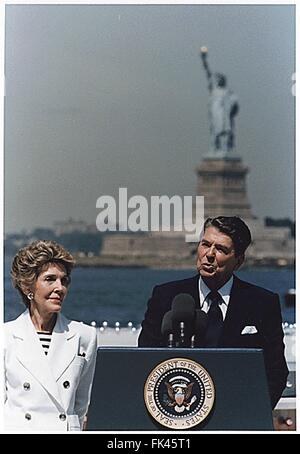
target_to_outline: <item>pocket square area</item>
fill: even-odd
[[[258,332],[255,326],[245,326],[241,332],[241,335],[250,334],[254,334]]]

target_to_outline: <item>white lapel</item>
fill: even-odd
[[[78,351],[79,335],[74,331],[72,331],[71,324],[69,320],[61,314],[58,314],[56,323],[53,332],[47,359],[49,362],[54,377],[56,381],[57,381],[68,367],[75,357]]]
[[[62,407],[62,400],[60,396],[58,387],[53,375],[48,359],[44,352],[30,317],[28,308],[16,321],[13,335],[15,339],[16,351],[16,356],[19,361],[40,383],[46,390],[49,393],[54,397],[58,404]]]

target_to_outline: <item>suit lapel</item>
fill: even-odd
[[[48,359],[55,380],[58,380],[63,373],[67,369],[77,353],[78,347],[79,338],[78,334],[70,329],[70,323],[68,319],[61,314],[58,314],[57,320],[52,334],[52,338],[47,359]]]
[[[190,279],[189,279],[186,285],[187,285],[187,293],[188,293],[194,298],[196,306],[196,308],[200,308],[199,289],[199,275],[197,275]]]
[[[247,292],[244,292],[243,283],[238,278],[234,276],[234,280],[226,316],[224,322],[223,330],[220,341],[220,345],[225,347],[231,345],[234,340],[238,337],[244,324],[244,321],[248,310],[247,306],[248,306]]]
[[[13,335],[15,339],[16,355],[18,360],[40,383],[46,390],[46,391],[52,395],[60,406],[62,406],[62,402],[57,385],[50,367],[48,359],[45,354],[30,318],[29,311],[27,310],[18,318]]]

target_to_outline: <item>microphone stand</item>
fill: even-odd
[[[175,346],[181,348],[179,347],[183,348],[187,347],[186,343],[185,326],[185,322],[180,322],[179,326],[180,330],[179,335],[179,340],[177,341]],[[190,341],[190,347],[193,348],[194,348],[195,344],[195,335],[192,335]],[[188,337],[187,340],[188,342]]]
[[[180,326],[180,331],[179,346],[184,346],[185,338],[184,327],[185,329],[185,324],[184,322],[180,322],[179,328]]]
[[[194,334],[191,338],[191,343],[190,347],[193,348],[195,347],[195,336]]]
[[[167,347],[169,348],[173,348],[174,344],[174,337],[173,333],[169,333],[168,338],[168,343]]]

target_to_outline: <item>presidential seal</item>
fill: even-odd
[[[209,414],[213,407],[215,396],[215,391],[212,379],[204,367],[190,359],[182,358],[171,358],[159,364],[152,370],[147,379],[144,388],[144,400],[148,411],[153,418],[160,424],[168,428],[177,430],[190,429],[204,421]]]

